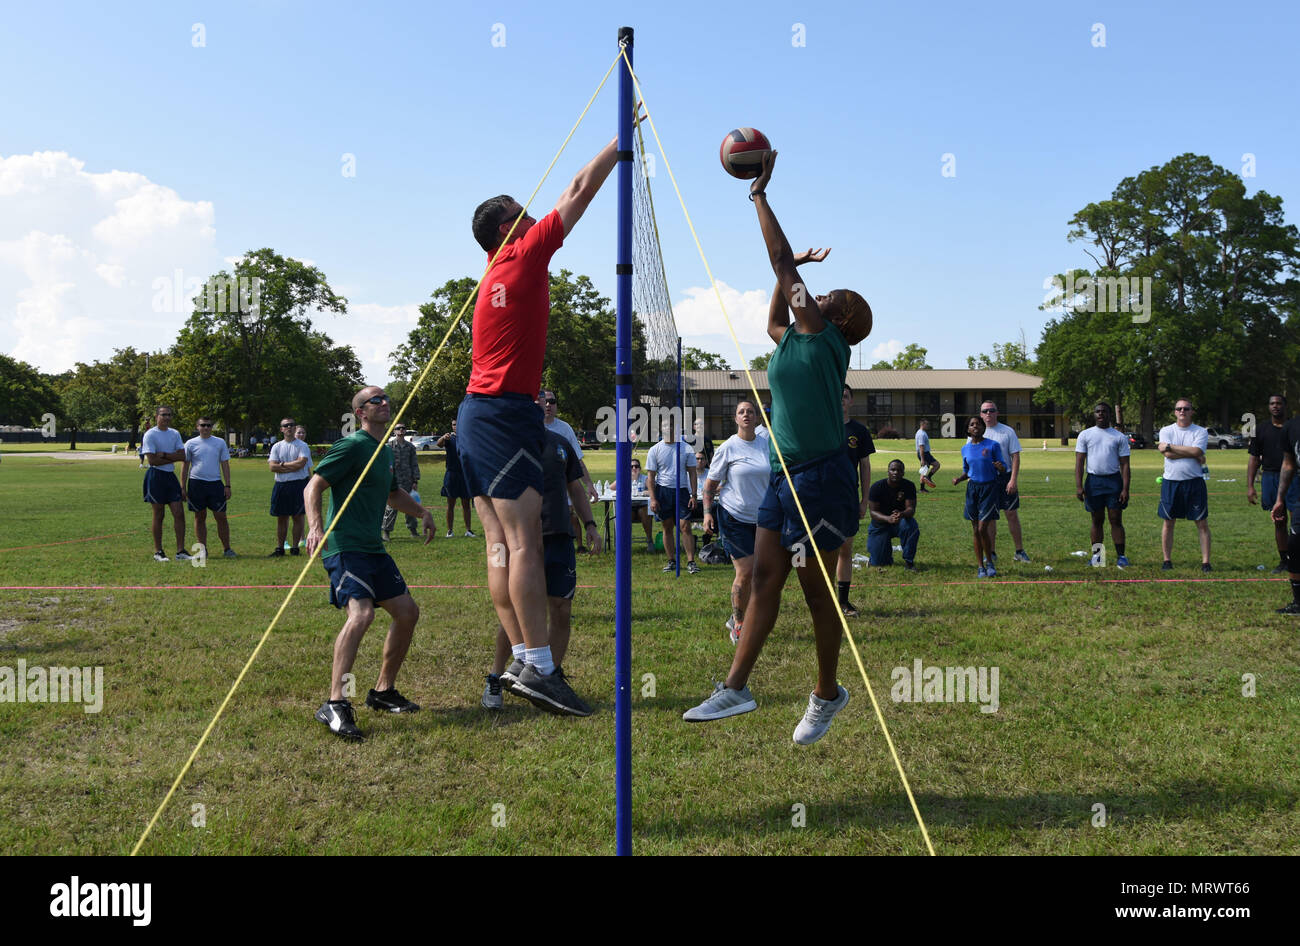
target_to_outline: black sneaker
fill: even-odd
[[[1287,572],[1289,566],[1285,563],[1280,563],[1275,567],[1273,568],[1271,573],[1275,575],[1280,574]]]
[[[904,560],[904,567],[906,571],[916,571],[917,567],[915,566],[914,562]]]
[[[665,573],[669,573],[674,572],[676,567],[674,562],[670,560],[661,570]]]
[[[523,673],[525,663],[521,660],[516,658],[512,662],[502,673],[499,678],[501,686],[505,691],[514,694],[516,693],[515,686],[519,676]]]
[[[289,554],[293,556],[297,556],[301,554],[300,547],[295,546],[290,549]]]
[[[334,733],[342,738],[361,741],[366,737],[356,725],[352,707],[349,701],[345,700],[338,701],[327,701],[315,712],[315,718],[330,729]]]
[[[284,548],[278,546],[273,552],[268,555],[268,557],[284,557],[285,553]]]
[[[1294,601],[1282,608],[1276,609],[1276,613],[1291,615],[1300,615],[1300,604]]]
[[[700,573],[700,569],[695,561],[688,561],[687,566],[688,573],[693,575]]]
[[[1212,565],[1209,563],[1203,563],[1200,570],[1204,573],[1208,573],[1212,571]]]
[[[419,539],[420,536],[418,530],[414,527],[412,527],[408,530],[413,538]]]
[[[1162,571],[1173,571],[1173,566],[1171,560],[1165,560],[1161,567]]]
[[[370,690],[365,701],[366,705],[377,711],[393,713],[412,713],[420,710],[420,706],[406,698],[394,687],[384,691]]]
[[[560,715],[567,714],[582,717],[591,716],[592,709],[574,693],[562,675],[554,673],[546,676],[540,675],[532,665],[527,664],[515,683],[513,692],[525,698],[543,710]]]

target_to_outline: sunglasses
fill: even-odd
[[[382,394],[367,398],[363,403],[369,403],[367,404],[377,405],[389,402],[389,396]]]
[[[281,429],[282,428],[286,428],[295,426],[291,423],[284,423],[280,424]]]
[[[988,413],[996,413],[998,412],[996,408],[991,409],[981,409],[981,413],[985,414]]]
[[[211,428],[213,425],[210,423],[199,423],[197,426],[200,428]]]
[[[543,403],[550,405],[557,405],[559,401],[555,398],[546,398]]]
[[[1195,409],[1187,405],[1186,407],[1176,407],[1174,412],[1190,412]]]

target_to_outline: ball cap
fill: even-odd
[[[858,344],[870,334],[873,323],[872,312],[868,303],[855,291],[844,289],[836,289],[829,294],[833,309],[827,318],[835,324],[850,346]]]

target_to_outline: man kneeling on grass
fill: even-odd
[[[342,505],[381,443],[390,418],[389,397],[378,387],[363,388],[352,400],[352,410],[361,426],[353,434],[336,442],[318,465],[304,492],[308,528],[307,545],[309,556],[321,545],[327,525],[335,523],[321,558],[330,579],[330,601],[336,608],[347,608],[347,619],[335,641],[330,698],[316,711],[315,718],[340,737],[360,740],[365,736],[356,725],[351,703],[345,698],[343,677],[351,671],[361,639],[374,619],[376,605],[389,612],[392,622],[386,639],[378,681],[366,698],[366,705],[380,712],[405,713],[419,711],[419,706],[398,693],[394,680],[407,653],[420,612],[395,564],[384,548],[381,531],[385,505],[423,519],[426,545],[433,538],[433,516],[395,483],[393,450],[385,443],[336,523],[336,509]],[[321,493],[330,488],[330,502],[324,526],[321,515]]]

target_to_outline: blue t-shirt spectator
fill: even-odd
[[[998,474],[993,462],[1007,463],[997,441],[986,438],[977,443],[963,444],[962,451],[963,472],[967,474],[972,481],[979,483],[993,482]]]

